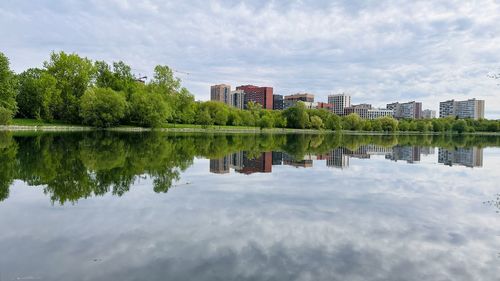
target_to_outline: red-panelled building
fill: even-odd
[[[243,85],[236,88],[238,90],[243,90],[245,94],[245,104],[250,101],[261,104],[263,109],[268,109],[273,110],[273,87],[260,87],[252,85]]]
[[[323,108],[328,110],[331,111],[333,110],[333,104],[330,103],[318,102],[316,107],[317,109],[321,109]]]

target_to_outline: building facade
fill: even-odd
[[[460,101],[451,100],[440,102],[439,113],[439,117],[448,117],[469,118],[477,120],[477,119],[484,118],[484,110],[485,104],[484,100],[468,99],[470,100]]]
[[[231,91],[231,106],[232,106],[239,109],[244,109],[245,95],[244,91],[242,90],[233,90],[235,91]]]
[[[333,104],[329,103],[321,102],[317,102],[316,104],[316,108],[319,109],[325,109],[329,111],[333,111]]]
[[[273,110],[283,110],[284,108],[284,103],[283,95],[279,95],[275,94],[273,96]]]
[[[436,111],[434,110],[426,109],[422,111],[422,118],[427,119],[437,118],[436,117]]]
[[[291,95],[285,96],[284,95],[283,105],[283,109],[287,109],[291,107],[296,106],[298,102],[302,102],[305,104],[306,108],[312,108],[314,101],[314,96],[313,94],[305,93],[299,93]]]
[[[217,101],[225,103],[229,105],[231,105],[231,96],[230,98],[231,92],[231,86],[226,84],[217,84],[219,85],[215,85],[211,86],[211,93],[210,98],[211,96],[211,101]]]
[[[404,103],[394,102],[396,103],[387,104],[386,108],[394,111],[394,118],[399,119],[418,119],[422,118],[422,102],[411,101],[409,102]]]
[[[341,94],[328,95],[328,102],[329,104],[333,104],[333,113],[339,115],[346,115],[345,111],[344,113],[345,108],[351,107],[351,96],[343,93]]]
[[[245,108],[247,103],[251,101],[261,104],[263,109],[268,109],[273,110],[273,87],[260,87],[252,85],[243,85],[236,88],[238,90],[242,90],[245,94]]]
[[[386,109],[372,108],[372,105],[368,104],[360,104],[358,105],[353,105],[344,109],[344,112],[346,115],[354,113],[358,115],[363,119],[368,119],[372,120],[380,117],[389,116],[393,117],[393,111],[389,109]]]

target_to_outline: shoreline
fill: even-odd
[[[285,134],[291,133],[314,134],[332,134],[339,133],[353,135],[460,135],[459,133],[441,132],[428,132],[406,131],[385,132],[377,131],[350,131],[346,130],[338,131],[325,130],[307,129],[277,128],[270,128],[260,129],[259,127],[251,128],[230,128],[224,127],[220,128],[216,126],[207,128],[180,127],[174,128],[155,128],[133,127],[114,127],[105,129],[85,126],[71,125],[43,125],[39,126],[35,125],[0,125],[0,131],[21,132],[25,131],[46,132],[71,132],[94,131],[136,132],[158,131],[163,132],[188,133],[237,133],[260,134],[264,133]],[[473,135],[500,136],[500,132],[466,132],[461,135]]]

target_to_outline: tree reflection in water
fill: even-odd
[[[427,146],[454,149],[458,147],[469,147],[500,146],[500,138],[495,136],[409,135],[359,135],[325,134],[239,134],[235,135],[213,134],[178,134],[154,132],[138,133],[124,133],[101,131],[82,133],[20,133],[0,132],[0,201],[8,199],[10,186],[15,179],[21,180],[32,186],[43,189],[53,203],[63,204],[94,196],[100,196],[110,192],[114,195],[120,196],[127,192],[135,181],[142,176],[152,177],[154,192],[167,192],[180,177],[180,173],[192,165],[194,157],[217,159],[243,150],[249,159],[256,159],[264,152],[276,151],[286,153],[291,161],[300,161],[308,154],[323,155],[339,147],[355,151],[364,145],[372,144],[385,147],[402,146]]]

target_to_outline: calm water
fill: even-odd
[[[500,211],[500,137],[441,137],[347,136],[275,135],[261,136],[223,135],[179,135],[152,133],[110,133],[96,132],[57,134],[0,134],[0,280],[428,280],[498,280],[500,273]]]

